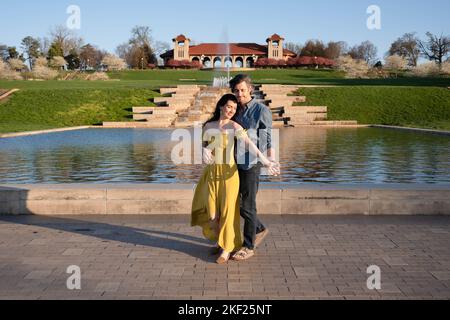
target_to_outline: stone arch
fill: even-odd
[[[203,60],[203,67],[206,68],[212,68],[212,63],[210,58],[209,57],[205,57]]]
[[[215,57],[213,61],[213,64],[214,68],[222,68],[222,61],[221,57]]]
[[[232,68],[233,66],[233,61],[232,57],[228,56],[224,58],[224,63],[223,67],[228,68]]]
[[[255,61],[253,57],[249,57],[246,59],[246,63],[245,64],[247,68],[253,68],[255,63]]]
[[[234,65],[237,68],[243,68],[244,66],[244,59],[241,57],[236,57]]]

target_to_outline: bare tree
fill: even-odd
[[[154,47],[154,52],[158,60],[158,64],[161,65],[163,64],[163,60],[159,56],[170,50],[171,46],[169,43],[161,41],[156,41]]]
[[[377,53],[378,51],[376,47],[372,42],[368,41],[364,41],[359,45],[352,47],[348,53],[353,59],[362,60],[366,61],[367,65],[368,64],[372,66],[377,58]]]
[[[419,40],[419,44],[422,54],[426,57],[431,61],[435,61],[437,63],[441,66],[445,58],[450,52],[450,37],[441,35],[440,36],[434,35],[430,32],[427,32],[426,34],[428,38],[427,41],[423,41]]]
[[[86,69],[87,67],[94,68],[98,67],[101,63],[101,62],[105,55],[103,52],[96,47],[90,44],[87,44],[81,48],[80,54],[80,58],[81,68]]]
[[[64,26],[60,25],[53,28],[50,32],[51,38],[51,43],[55,43],[61,47],[63,51],[64,56],[69,55],[70,51],[75,50],[79,52],[83,43],[83,39],[79,37],[71,30]]]
[[[315,56],[320,57],[324,57],[325,55],[325,46],[322,41],[318,40],[308,40],[305,44],[301,51],[301,56],[308,56],[313,57]]]
[[[132,45],[136,45],[140,47],[144,47],[142,46],[147,45],[151,46],[153,41],[152,38],[151,34],[152,30],[147,26],[136,26],[132,29],[131,34],[132,32],[132,37],[130,40],[130,44]]]
[[[416,33],[405,33],[402,37],[398,38],[395,42],[392,43],[389,51],[389,55],[392,56],[397,55],[405,58],[408,60],[408,64],[413,67],[417,66],[417,63],[420,55],[419,40],[416,36]]]
[[[40,44],[40,52],[45,56],[49,55],[48,54],[49,48],[50,50],[51,43],[50,39],[47,37],[43,37],[38,39]]]
[[[336,42],[330,41],[327,45],[325,49],[325,56],[323,57],[330,59],[336,59],[341,56],[346,54],[348,51],[348,45],[347,43],[343,41]]]
[[[144,26],[135,26],[131,32],[132,36],[128,42],[120,45],[116,48],[116,52],[118,56],[127,62],[127,64],[133,68],[146,69],[150,63],[156,65],[158,62],[156,55],[153,49],[154,46],[150,27]]]
[[[302,45],[300,44],[295,43],[291,42],[285,42],[284,45],[284,49],[290,50],[291,51],[298,55],[300,55],[302,50]]]

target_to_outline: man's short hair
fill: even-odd
[[[243,82],[247,83],[248,87],[249,87],[250,91],[253,91],[253,84],[251,79],[248,75],[244,74],[237,74],[230,82],[230,87],[232,92],[235,90],[236,86]]]

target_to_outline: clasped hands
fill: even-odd
[[[265,165],[268,169],[269,174],[272,176],[278,176],[281,174],[280,163],[271,158]],[[211,150],[207,148],[203,148],[203,162],[208,165],[210,165],[214,164],[215,160],[215,159]]]

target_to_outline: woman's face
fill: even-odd
[[[222,108],[222,118],[227,120],[231,120],[235,115],[237,111],[237,105],[236,103],[232,101],[228,101]]]

